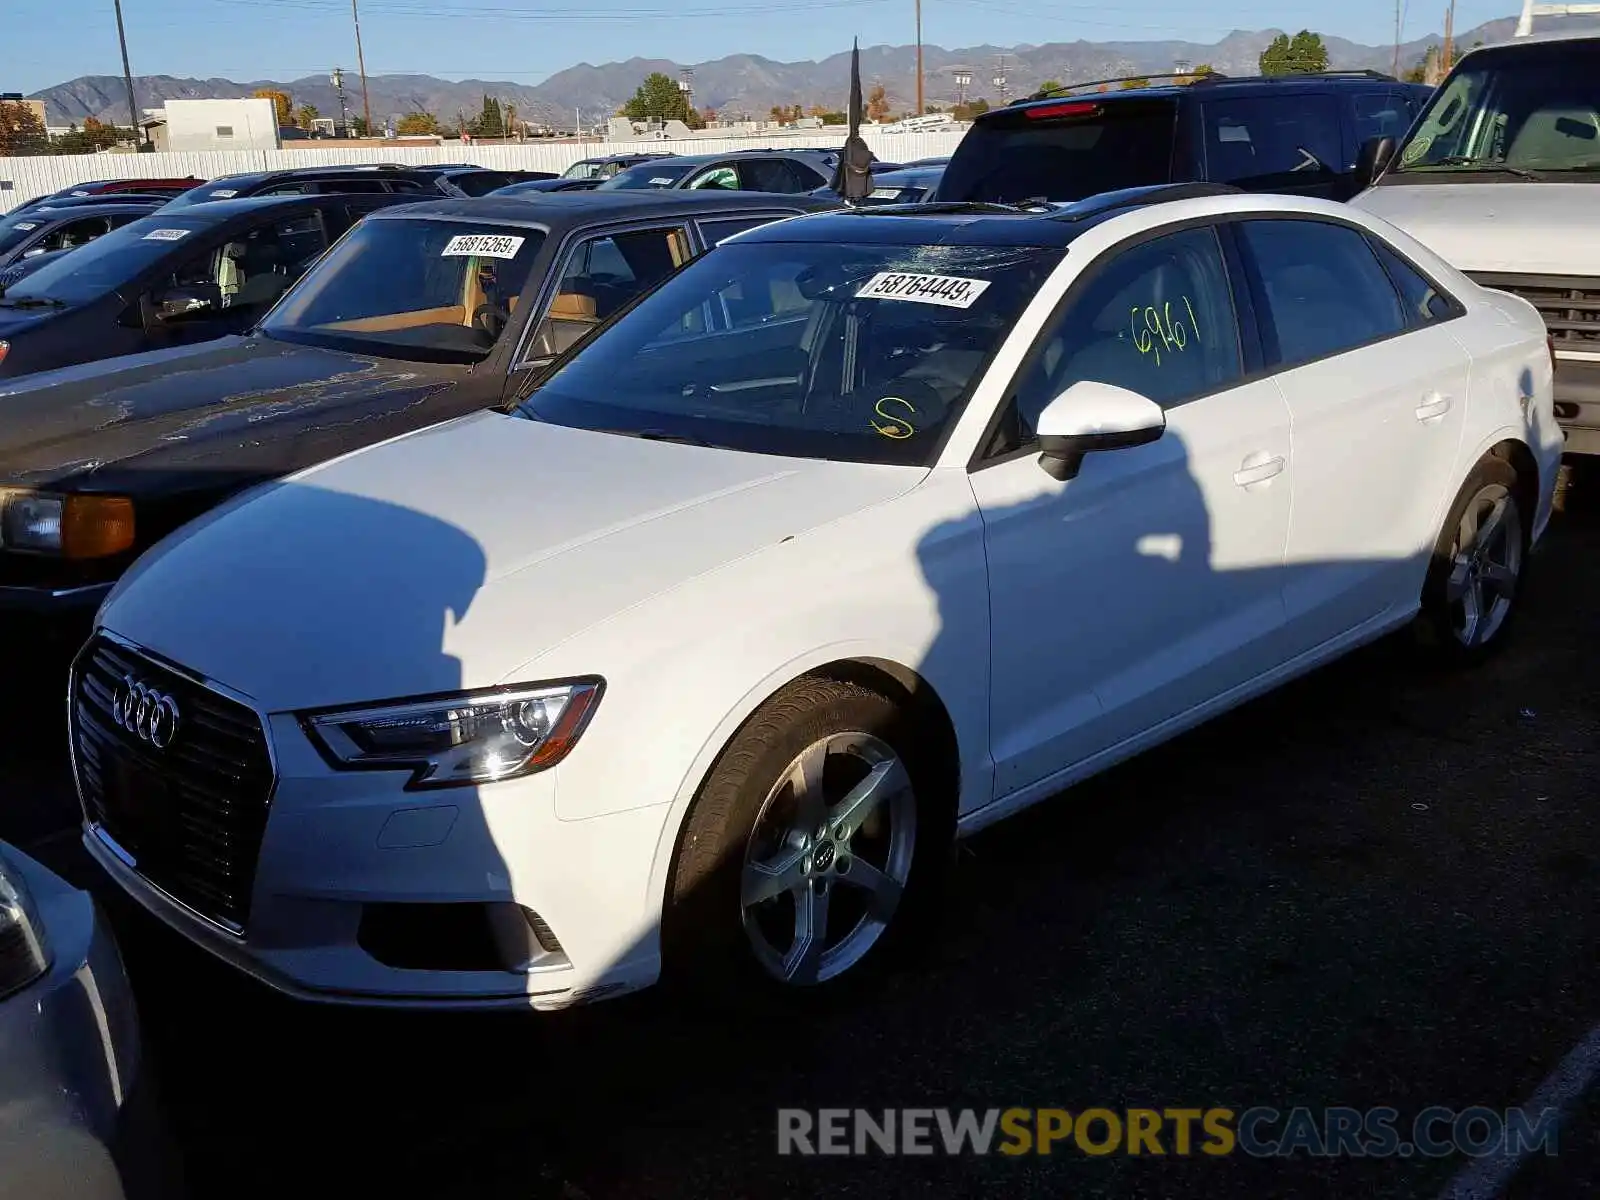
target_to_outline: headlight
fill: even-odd
[[[334,767],[346,769],[414,769],[409,788],[442,787],[490,782],[524,775],[553,766],[573,748],[598,703],[604,685],[597,678],[556,683],[486,690],[430,699],[302,715],[304,727]]]
[[[48,970],[49,960],[44,931],[21,874],[0,853],[0,998],[8,995],[36,980]]]
[[[130,549],[134,544],[134,513],[132,500],[118,496],[64,494],[18,489],[0,489],[0,549],[62,555],[67,558],[82,559],[105,557]]]

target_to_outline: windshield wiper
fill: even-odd
[[[1402,170],[1424,170],[1434,167],[1471,167],[1479,171],[1502,173],[1531,181],[1539,181],[1542,176],[1532,171],[1499,162],[1459,154],[1447,156],[1432,162]]]
[[[0,306],[19,308],[67,307],[66,302],[56,299],[44,297],[28,297],[6,298],[0,295]]]

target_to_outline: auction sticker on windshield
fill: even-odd
[[[441,253],[442,257],[475,255],[505,259],[513,259],[525,241],[523,237],[500,235],[477,234],[473,235],[458,235],[452,238]]]
[[[856,292],[856,298],[900,300],[966,309],[990,286],[989,281],[916,273],[894,272],[879,272]]]
[[[144,236],[143,240],[174,242],[178,241],[187,236],[191,231],[186,229],[164,228],[151,231]]]
[[[14,227],[19,231],[28,232],[38,228],[38,225],[34,223],[19,223]]]
[[[213,199],[226,199],[235,197],[239,194],[236,189],[219,189],[214,191],[210,194]]]

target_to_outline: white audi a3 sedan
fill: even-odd
[[[1388,632],[1413,624],[1438,655],[1470,664],[1506,639],[1530,550],[1548,520],[1560,450],[1545,326],[1525,301],[1479,287],[1383,220],[1332,203],[1191,186],[1119,193],[1070,206],[931,205],[805,216],[741,233],[677,273],[567,355],[512,409],[471,415],[365,449],[249,493],[168,538],[138,562],[108,599],[74,668],[69,708],[88,848],[124,889],[190,939],[277,988],[302,997],[367,1004],[560,1007],[677,977],[723,989],[833,987],[874,966],[937,887],[954,840]]]

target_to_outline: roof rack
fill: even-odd
[[[1049,89],[1042,89],[1016,103],[1046,99],[1066,95],[1078,90],[1118,84],[1140,84],[1158,80],[1188,79],[1197,86],[1246,81],[1293,82],[1306,79],[1361,78],[1384,82],[1399,82],[1393,75],[1372,69],[1352,69],[1270,75],[1228,75],[1214,70],[1197,75],[1193,72],[1174,72],[1112,78],[1065,84]]]

